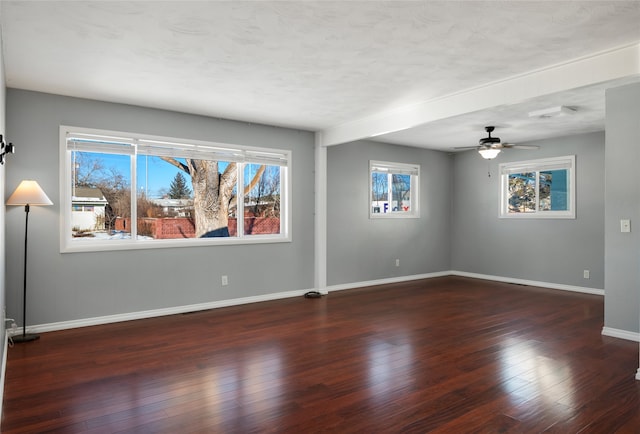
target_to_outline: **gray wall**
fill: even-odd
[[[164,308],[309,288],[313,288],[314,135],[308,132],[216,119],[152,109],[10,89],[7,93],[7,133],[20,149],[6,169],[6,191],[12,191],[22,179],[35,178],[54,202],[54,207],[32,207],[29,229],[29,283],[28,324],[42,324]],[[292,227],[293,243],[246,245],[60,254],[59,249],[59,124],[237,144],[291,149],[293,153],[293,184],[292,201],[294,205]],[[24,210],[13,206],[6,214],[7,238],[6,242],[7,304],[9,315],[17,315],[21,307],[22,265]],[[223,288],[219,282],[222,274],[229,275],[229,285]]]
[[[605,326],[626,331],[639,331],[640,253],[640,182],[638,178],[640,158],[640,83],[611,89],[606,92],[606,157],[605,161],[606,175],[605,250]],[[620,233],[620,219],[631,219],[631,233]]]
[[[450,270],[450,211],[452,157],[445,153],[368,141],[359,141],[329,148],[327,154],[328,177],[327,184],[327,281],[329,285],[343,284]],[[420,164],[420,200],[421,216],[417,219],[370,219],[368,211],[369,162],[373,160]],[[400,259],[400,267],[395,266],[395,259]]]
[[[452,269],[459,271],[601,289],[604,284],[604,133],[586,134],[530,143],[541,146],[538,150],[516,150],[506,151],[490,162],[481,159],[477,152],[471,151],[456,155],[453,172],[454,186],[452,224]],[[577,219],[498,219],[500,182],[498,163],[560,156],[576,155]],[[590,279],[583,279],[584,269],[590,270]],[[487,177],[490,169],[492,176]]]

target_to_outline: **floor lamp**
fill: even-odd
[[[27,252],[28,218],[31,205],[43,206],[54,205],[36,181],[32,180],[23,180],[18,186],[11,196],[7,200],[6,205],[24,205],[25,209],[25,224],[24,247],[24,273],[23,296],[23,329],[21,335],[12,336],[13,342],[26,342],[38,339],[39,335],[26,333],[26,302],[27,280]]]

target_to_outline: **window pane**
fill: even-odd
[[[177,239],[207,237],[223,237],[236,236],[236,223],[235,219],[236,205],[237,179],[236,164],[228,162],[139,155],[137,159],[137,189],[138,239]]]
[[[523,173],[508,174],[508,188],[509,192],[508,203],[508,213],[520,213],[535,212],[536,207],[535,202],[536,197],[535,192],[535,173],[531,172],[527,172]]]
[[[569,209],[569,171],[565,168],[560,170],[556,170],[540,172],[540,176],[539,180],[540,186],[540,202],[539,209],[542,211],[565,211]]]
[[[137,160],[137,182],[136,189],[137,227],[138,239],[172,239],[195,238],[195,226],[193,218],[193,201],[191,176],[183,169],[157,156],[149,155],[138,155]],[[187,168],[186,160],[177,158],[170,160]]]
[[[244,170],[244,235],[280,234],[280,166],[274,166],[246,163]]]
[[[406,175],[392,174],[392,211],[397,212],[411,212],[411,194],[410,196],[411,179],[411,175]]]
[[[72,208],[75,212],[71,213],[71,227],[73,237],[88,240],[120,239],[130,237],[130,226],[118,225],[118,219],[127,219],[130,215],[130,182],[131,178],[130,169],[130,157],[126,155],[71,151],[71,183]]]
[[[388,197],[388,174],[384,173],[372,172],[372,213],[385,213],[389,212]]]

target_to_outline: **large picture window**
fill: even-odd
[[[500,216],[504,218],[575,218],[575,156],[560,157],[511,163],[504,163],[500,165],[501,181],[501,207]]]
[[[181,246],[190,245],[289,241],[290,208],[289,203],[291,152],[267,148],[258,148],[67,127],[61,128],[61,200],[62,214],[61,251],[82,251]]]
[[[377,161],[371,160],[369,170],[369,193],[370,203],[369,210],[371,218],[415,218],[419,216],[418,190],[420,165]]]

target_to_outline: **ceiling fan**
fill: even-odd
[[[486,126],[484,130],[488,133],[488,137],[480,138],[478,146],[458,147],[453,149],[477,149],[481,156],[485,159],[493,159],[500,153],[502,149],[537,149],[540,147],[533,145],[519,145],[508,143],[502,143],[499,137],[492,137],[491,134],[495,128],[494,126]]]

